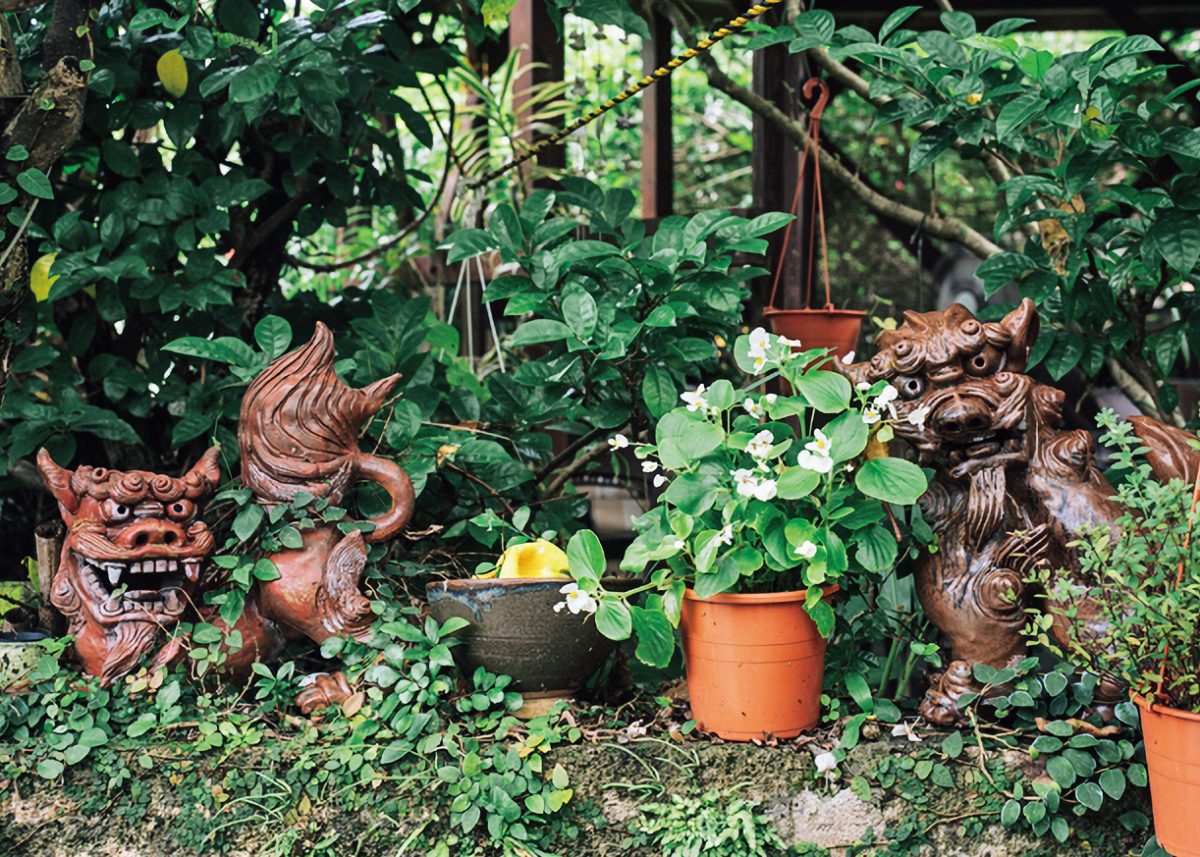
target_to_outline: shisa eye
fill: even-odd
[[[989,346],[985,348],[980,352],[970,357],[965,360],[965,369],[968,374],[976,376],[988,375],[996,371],[999,366],[1001,356],[999,351]]]
[[[105,519],[109,523],[121,523],[131,517],[132,513],[132,508],[125,504],[119,503],[113,500],[105,500],[102,506],[102,513]]]
[[[195,514],[195,504],[185,498],[167,503],[166,509],[168,517],[176,521],[184,521],[189,519]]]
[[[907,400],[919,398],[924,393],[926,386],[926,382],[924,378],[913,376],[904,376],[896,379],[893,383],[899,390],[901,397]]]

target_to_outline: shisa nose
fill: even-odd
[[[990,431],[992,427],[992,418],[986,403],[980,399],[968,396],[955,396],[936,409],[931,422],[938,434],[953,438],[971,437]]]
[[[143,519],[123,529],[114,540],[121,548],[128,549],[150,546],[169,546],[173,547],[181,545],[186,541],[186,534],[183,528],[170,520],[162,519]]]

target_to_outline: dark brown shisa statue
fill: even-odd
[[[1068,545],[1088,526],[1111,522],[1121,514],[1112,489],[1094,464],[1094,440],[1085,430],[1061,430],[1064,392],[1035,382],[1024,370],[1037,327],[1035,305],[1028,299],[999,322],[980,322],[961,304],[931,313],[906,312],[904,325],[878,335],[878,353],[870,360],[841,368],[855,382],[889,381],[898,391],[896,434],[914,445],[921,463],[936,471],[920,507],[939,538],[939,550],[923,554],[915,571],[917,592],[926,613],[950,641],[952,659],[942,674],[934,676],[920,710],[929,721],[945,726],[960,721],[959,695],[980,690],[972,675],[975,663],[1005,668],[1027,655],[1022,630],[1033,595],[1025,581],[1034,567],[1073,568]],[[1188,434],[1144,417],[1134,418],[1135,431],[1152,451],[1147,456],[1158,478],[1192,478],[1197,458],[1187,445]],[[1108,687],[1116,702],[1121,690]]]
[[[233,629],[241,633],[242,647],[229,652],[221,671],[236,681],[248,677],[252,663],[276,657],[288,642],[306,638],[318,643],[335,636],[367,637],[374,614],[359,586],[367,558],[367,544],[387,541],[399,533],[411,517],[415,497],[409,478],[396,463],[360,451],[357,436],[364,423],[381,408],[400,376],[390,376],[361,389],[351,389],[333,372],[334,342],[329,329],[319,322],[310,342],[272,362],[249,387],[243,400],[238,431],[243,482],[263,505],[286,503],[302,491],[338,505],[356,481],[375,481],[390,495],[391,505],[368,532],[343,533],[332,524],[321,524],[302,533],[303,546],[270,555],[279,572],[278,579],[256,582]],[[220,480],[215,447],[182,479],[141,472],[122,473],[83,466],[73,473],[56,466],[44,449],[38,455],[43,480],[55,495],[68,530],[54,592],[53,602],[68,618],[77,656],[85,670],[107,683],[133,669],[142,657],[164,642],[150,662],[153,668],[182,660],[190,645],[185,635],[170,633],[187,612],[229,631],[213,609],[204,607],[205,562],[213,547],[213,538],[197,513]],[[297,700],[304,712],[347,698],[351,690],[341,673],[315,675]]]

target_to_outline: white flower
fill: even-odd
[[[698,410],[707,409],[708,404],[703,395],[706,388],[704,384],[700,384],[695,391],[684,392],[680,397],[687,405],[687,410],[693,412]]]
[[[685,548],[686,542],[682,539],[677,539],[669,545],[675,550],[681,550]]]
[[[609,447],[614,450],[618,450],[626,448],[629,446],[629,440],[625,435],[618,433],[608,440]]]
[[[816,429],[814,433],[814,440],[806,444],[805,448],[816,455],[824,457],[829,457],[831,453],[831,443],[821,429]]]
[[[803,450],[798,454],[797,463],[802,468],[815,471],[819,473],[828,473],[832,470],[833,464],[832,458],[828,456],[817,455],[807,450]]]
[[[797,339],[791,339],[786,337],[780,336],[780,341],[785,344],[795,349],[799,349],[803,346],[801,340]]]
[[[733,538],[733,534],[732,525],[726,525],[719,532],[716,538],[719,543],[726,545],[732,544]]]
[[[641,468],[644,473],[652,473],[658,470],[659,466],[658,463],[652,460],[643,460],[641,463]]]
[[[554,605],[555,612],[561,612],[565,607],[573,614],[578,614],[582,612],[593,613],[598,609],[595,599],[588,593],[579,589],[577,583],[572,582],[564,585],[558,590],[566,596],[565,600]]]
[[[778,398],[778,395],[774,393],[768,393],[763,397],[763,401],[765,401],[768,406],[773,406],[776,402]]]
[[[830,752],[826,752],[815,755],[814,760],[817,773],[825,773],[836,770],[838,762],[834,753]]]
[[[766,332],[764,328],[760,326],[754,329],[749,335],[749,346],[752,356],[756,353],[765,353],[765,350],[769,347],[771,340],[770,334]]]
[[[653,484],[655,488],[660,488],[669,481],[668,477],[661,473],[654,476],[653,480]]]
[[[914,732],[909,724],[905,723],[900,723],[895,725],[891,731],[892,737],[905,737],[908,741],[913,743],[922,742],[923,739]]]
[[[753,471],[749,469],[741,468],[732,472],[732,475],[737,485],[737,491],[739,495],[747,497],[754,496],[758,483]]]
[[[753,374],[761,374],[766,364],[766,357],[763,355],[754,356]]]
[[[916,408],[907,416],[906,421],[915,426],[921,430],[925,430],[925,423],[932,408],[927,405],[923,405]]]
[[[863,423],[867,425],[871,425],[880,421],[881,415],[879,411],[873,406],[869,406],[863,410],[861,418]]]
[[[870,389],[872,385],[868,382],[864,381],[859,381],[855,386],[856,390],[865,391]]]
[[[757,402],[751,398],[747,397],[742,404],[743,409],[750,415],[756,419],[760,419],[764,416],[765,412],[761,402]]]
[[[846,365],[853,363],[856,355],[856,351],[852,350],[845,355],[841,358],[841,362]]]
[[[777,481],[770,479],[763,479],[757,483],[754,489],[753,496],[758,500],[766,502],[774,499],[777,494]]]
[[[879,408],[885,407],[895,401],[899,394],[897,389],[889,384],[884,388],[876,398],[875,402],[875,406]]]
[[[794,548],[794,553],[799,556],[805,559],[810,559],[814,557],[818,547],[810,540],[806,540]]]
[[[747,444],[746,450],[751,456],[757,460],[765,459],[769,455],[774,444],[774,436],[769,430],[763,429],[754,436]]]

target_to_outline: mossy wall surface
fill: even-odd
[[[774,747],[713,743],[703,739],[640,738],[626,742],[587,742],[557,750],[553,758],[570,772],[575,796],[557,841],[558,852],[573,857],[649,857],[659,850],[629,844],[630,827],[644,804],[726,788],[758,801],[785,840],[801,855],[836,854],[914,855],[918,857],[1051,857],[1055,855],[1118,857],[1138,852],[1149,833],[1124,831],[1111,812],[1073,819],[1070,838],[1063,844],[998,824],[1000,794],[1021,769],[1020,759],[990,758],[985,770],[970,751],[946,766],[953,780],[908,763],[923,745],[887,738],[864,742],[850,752],[835,775],[817,775],[813,760],[819,745],[792,742]],[[178,792],[167,778],[148,770],[141,781],[149,796],[137,806],[118,798],[96,811],[95,789],[78,781],[65,791],[45,784],[33,791],[9,785],[0,795],[0,855],[50,857],[181,857],[217,853],[200,832],[181,829],[188,795]],[[430,833],[436,837],[438,807],[415,807],[398,817],[368,810],[340,813],[325,806],[240,824],[225,837],[224,853],[236,855],[304,854],[335,831],[338,839],[326,853],[357,855],[426,855]],[[450,854],[487,854],[458,844]],[[1139,797],[1123,800],[1122,808],[1138,806]],[[1025,776],[1037,776],[1024,760]]]

